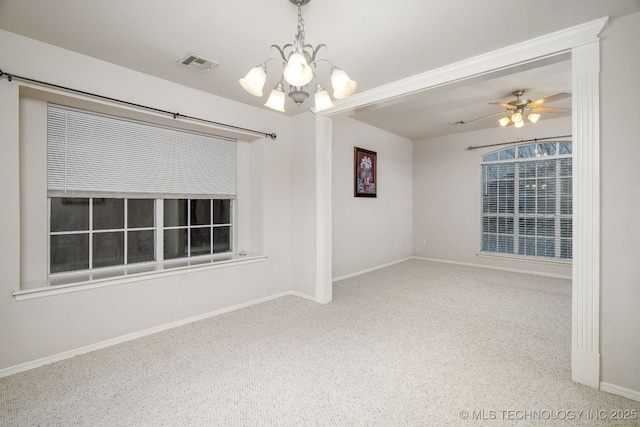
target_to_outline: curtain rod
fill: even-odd
[[[1,68],[0,71],[0,80],[5,75],[10,83],[14,79],[37,84],[97,98],[152,111],[169,115],[175,119],[182,118],[201,122],[236,130],[248,132],[267,137],[273,140],[276,139],[276,133],[267,133],[260,131],[240,127],[191,116],[181,114],[143,105],[84,91],[33,79],[26,77],[4,72]]]
[[[570,134],[568,135],[554,136],[550,137],[536,138],[524,140],[505,142],[501,143],[489,144],[478,146],[469,146],[466,150],[470,151],[481,148],[497,146],[513,144],[517,144],[527,142],[535,142],[552,139],[565,138],[573,136]]]

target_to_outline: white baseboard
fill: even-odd
[[[409,259],[415,259],[443,263],[475,267],[497,270],[512,272],[550,277],[570,280],[573,278],[569,275],[565,275],[541,272],[533,270],[514,269],[487,265],[470,263],[456,261],[437,259],[424,257],[414,256]]]
[[[36,368],[73,357],[79,355],[108,347],[167,330],[223,314],[258,304],[279,298],[285,296],[292,295],[308,299],[315,301],[315,299],[305,294],[293,291],[284,292],[261,298],[190,317],[151,328],[85,346],[10,367],[2,369],[0,369],[0,378]]]
[[[600,382],[600,390],[614,394],[631,399],[636,401],[640,401],[640,391],[637,391],[629,389],[612,384],[604,382]]]
[[[313,296],[303,293],[296,291],[289,291],[288,294],[301,298],[309,300],[317,303],[318,302],[314,295]]]
[[[400,263],[404,262],[415,257],[408,257],[403,259],[387,263],[370,268],[362,270],[352,273],[337,277],[333,278],[331,282],[336,282],[342,280],[353,277],[370,272],[387,267]]]

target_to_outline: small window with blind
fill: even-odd
[[[181,130],[50,104],[47,111],[47,189],[49,201],[49,274],[89,271],[176,259],[231,254],[234,250],[234,214],[236,155],[235,140]]]
[[[517,146],[490,153],[483,157],[481,167],[482,203],[481,226],[481,253],[502,254],[525,258],[534,258],[566,262],[570,262],[572,258],[572,146],[570,141],[558,141]]]

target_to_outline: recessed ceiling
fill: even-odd
[[[568,55],[561,55],[554,58],[529,64],[525,66],[485,75],[382,103],[357,109],[351,114],[352,118],[401,136],[414,140],[455,133],[498,127],[497,120],[506,115],[507,109],[488,103],[494,101],[507,103],[516,99],[512,92],[519,89],[525,89],[524,98],[536,100],[562,92],[571,93],[571,65]],[[545,105],[550,107],[571,108],[571,97]],[[567,116],[562,114],[542,114],[540,120],[545,120]],[[501,112],[506,114],[477,120],[476,119]]]

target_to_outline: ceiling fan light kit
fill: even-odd
[[[542,113],[553,113],[555,114],[570,113],[570,108],[550,108],[540,107],[541,105],[572,96],[568,93],[562,92],[549,97],[540,99],[536,101],[532,101],[529,99],[521,99],[525,91],[524,88],[511,92],[517,99],[506,104],[498,102],[492,102],[489,104],[499,105],[505,107],[508,115],[498,120],[500,126],[505,127],[512,124],[517,128],[524,127],[524,114],[527,113],[526,117],[530,122],[535,123],[540,119]]]
[[[319,82],[315,71],[319,61],[327,62],[331,66],[330,77],[334,99],[342,99],[347,97],[355,91],[357,83],[349,78],[345,72],[325,59],[316,59],[317,52],[326,45],[320,44],[315,47],[305,43],[304,21],[301,14],[301,6],[307,4],[311,0],[288,0],[297,6],[298,12],[298,22],[296,34],[293,44],[286,44],[281,47],[277,45],[270,46],[279,52],[280,56],[270,58],[250,70],[244,78],[239,79],[240,85],[249,93],[258,97],[263,97],[263,88],[266,81],[267,62],[273,59],[281,60],[283,65],[283,73],[280,80],[271,92],[267,101],[264,105],[275,110],[284,112],[285,92],[283,80],[289,85],[288,95],[297,105],[301,105],[309,96],[307,89],[308,84],[315,78],[316,82],[314,98],[316,112],[335,107],[328,93]]]

